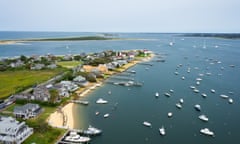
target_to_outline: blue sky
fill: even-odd
[[[229,32],[240,33],[240,0],[0,0],[0,31],[67,31],[90,32]]]

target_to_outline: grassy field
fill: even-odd
[[[49,70],[33,71],[26,70],[14,71],[10,71],[0,72],[0,81],[1,79],[0,86],[0,99],[7,97],[12,94],[19,91],[23,90],[28,87],[31,87],[32,85],[40,83],[45,81],[56,75],[62,71],[63,70],[57,69],[53,70]]]
[[[82,62],[78,61],[63,61],[59,62],[56,64],[65,68],[72,68],[78,66],[80,64],[82,64]]]

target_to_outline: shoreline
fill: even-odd
[[[72,129],[76,128],[76,120],[74,117],[75,108],[74,107],[75,104],[71,102],[68,103],[62,107],[58,107],[58,108],[55,112],[51,114],[47,120],[48,124],[53,127],[68,129]],[[109,79],[107,77],[106,79],[102,79],[95,83],[89,83],[89,85],[83,88],[81,88],[75,92],[77,94],[78,98],[79,99],[80,99],[89,95],[89,93],[96,89],[98,87],[102,86],[105,80]],[[135,60],[132,62],[125,65],[119,69],[115,72],[110,73],[110,77],[117,74],[121,73],[127,70],[132,67],[141,62],[145,62],[149,61],[155,56],[153,52],[152,52],[149,57],[143,58],[139,60]]]

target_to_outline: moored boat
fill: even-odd
[[[197,103],[194,107],[197,111],[201,111],[201,106],[198,104]]]
[[[164,126],[163,126],[160,128],[159,129],[160,134],[164,136],[166,134]]]
[[[214,132],[210,131],[208,128],[204,128],[200,130],[200,133],[210,136],[214,136]]]
[[[200,115],[199,118],[201,120],[207,122],[208,120],[207,116],[205,115]]]
[[[101,98],[100,98],[95,102],[98,104],[105,104],[109,102]]]
[[[144,120],[143,125],[147,127],[151,127],[152,126],[150,122],[145,121]]]

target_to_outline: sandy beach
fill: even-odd
[[[54,127],[64,128],[68,128],[72,129],[75,128],[74,125],[74,118],[73,113],[74,107],[74,103],[68,103],[68,104],[61,108],[60,106],[54,113],[52,113],[48,119],[49,126],[50,125]],[[87,86],[76,91],[77,95],[78,95],[80,99],[80,97],[87,96],[89,92],[102,85],[102,83],[104,80],[99,81],[101,82],[95,83],[91,83]],[[151,60],[154,56],[153,52],[150,57],[142,59],[143,60],[136,60],[130,63],[123,66],[123,67],[117,70],[120,72],[121,72],[125,71],[131,67],[142,61],[146,61],[144,62]],[[114,72],[112,75],[115,74]]]
[[[72,103],[68,103],[68,104],[63,107],[64,108],[59,108],[58,110],[51,114],[48,120],[49,125],[54,126],[52,127],[66,128],[70,128],[70,129],[74,128],[74,123],[73,110],[74,104]]]

